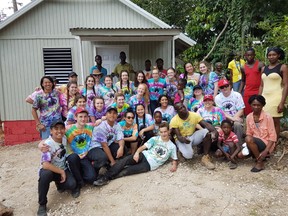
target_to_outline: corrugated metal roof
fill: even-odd
[[[74,28],[70,28],[70,30],[181,30],[181,28],[177,27],[163,28],[159,27],[159,28],[154,27],[156,28],[103,28],[87,27],[76,27]]]

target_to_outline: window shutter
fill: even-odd
[[[46,76],[54,76],[58,79],[58,84],[64,84],[68,82],[68,74],[73,71],[72,64],[72,59],[71,48],[43,48],[44,69],[44,72]]]

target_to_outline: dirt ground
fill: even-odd
[[[225,162],[213,159],[216,164],[216,170],[210,171],[200,165],[200,156],[196,156],[194,159],[180,163],[177,171],[173,174],[168,170],[171,164],[167,163],[158,170],[146,173],[113,180],[107,185],[101,187],[85,186],[81,191],[80,197],[75,199],[67,192],[59,194],[52,183],[48,195],[48,203],[49,215],[61,216],[68,215],[153,215],[255,215],[287,215],[288,209],[288,176],[287,169],[288,155],[285,155],[277,166],[276,162],[280,159],[284,144],[278,147],[275,155],[267,162],[265,170],[259,173],[251,173],[250,170],[253,164],[252,158],[240,162],[237,170],[230,170]],[[6,206],[14,209],[14,215],[36,215],[37,207],[37,174],[40,158],[40,153],[37,148],[37,143],[29,143],[10,147],[0,147],[0,201]]]

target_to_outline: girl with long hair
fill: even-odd
[[[79,95],[77,82],[73,81],[72,81],[67,84],[67,88],[65,93],[60,94],[60,104],[62,108],[62,113],[61,111],[63,121],[66,121],[68,112],[73,106],[75,99],[76,95]]]
[[[125,102],[125,97],[123,93],[116,93],[115,97],[115,101],[111,106],[116,108],[118,113],[117,120],[117,122],[119,122],[123,119],[124,115],[129,107],[131,106]]]
[[[204,92],[205,95],[213,95],[214,99],[218,93],[218,83],[219,79],[218,75],[214,72],[211,71],[211,65],[206,61],[201,61],[199,65],[200,72],[202,73],[201,78],[200,76],[199,84],[202,88]]]
[[[90,107],[89,114],[91,121],[91,122],[95,123],[95,126],[99,125],[102,121],[106,120],[106,115],[105,117],[106,112],[106,108],[104,103],[104,99],[102,97],[98,97],[98,96],[93,99],[93,106]]]
[[[136,105],[139,104],[143,104],[145,108],[145,113],[148,113],[149,97],[149,91],[147,85],[143,83],[144,84],[140,84],[137,89],[137,94],[132,96],[129,101],[129,104],[131,108],[132,108],[135,113],[136,110]]]
[[[95,83],[95,79],[93,75],[91,74],[92,75],[88,75],[85,80],[85,88],[82,89],[80,93],[82,95],[86,97],[86,99],[88,107],[90,107],[92,104],[93,99],[97,96],[97,94],[94,88]]]
[[[120,81],[118,81],[115,85],[116,90],[119,94],[120,93],[124,94],[125,98],[125,102],[127,103],[132,95],[133,86],[133,82],[129,80],[129,75],[128,71],[124,70],[123,69],[120,73]]]
[[[100,87],[98,93],[99,96],[103,98],[105,103],[105,107],[107,108],[113,104],[116,92],[116,91],[113,85],[113,80],[111,76],[109,75],[107,75],[104,79],[105,86]]]
[[[78,94],[75,98],[74,103],[72,108],[70,109],[69,110],[67,114],[67,118],[65,122],[65,125],[75,124],[76,123],[75,116],[75,112],[77,108],[82,108],[88,110],[86,104],[86,97],[82,95]]]
[[[143,71],[138,71],[136,74],[133,87],[133,93],[134,95],[137,94],[137,90],[139,85],[142,84],[146,84],[146,86],[148,82],[145,75]]]

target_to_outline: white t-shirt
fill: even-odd
[[[164,142],[159,135],[151,138],[144,144],[148,149],[142,152],[147,160],[150,166],[151,170],[154,170],[165,163],[169,158],[172,158],[173,160],[177,160],[176,146],[174,145],[172,141]]]
[[[218,107],[220,108],[226,113],[232,116],[232,117],[240,110],[245,108],[244,102],[242,97],[241,94],[232,90],[229,96],[227,97],[224,96],[223,93],[218,94],[215,98],[215,102]]]

